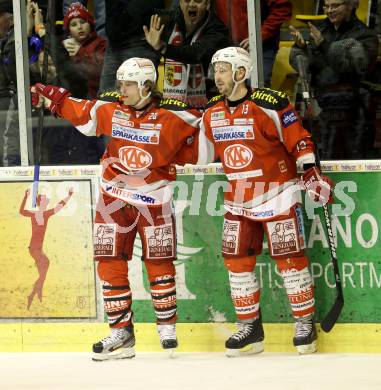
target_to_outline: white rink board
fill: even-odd
[[[73,165],[71,166],[43,166],[40,170],[40,181],[53,178],[69,180],[74,177],[77,178],[99,178],[103,168],[99,165]],[[346,160],[338,161],[321,161],[322,172],[347,172],[351,173],[364,172],[381,172],[381,160]],[[208,165],[193,165],[187,164],[184,166],[176,166],[177,175],[193,175],[202,174],[207,175],[224,174],[221,163],[212,163]],[[34,171],[34,166],[28,166],[24,167],[0,167],[0,181],[9,180],[18,180],[33,179]]]
[[[227,358],[221,353],[179,353],[172,360],[164,353],[139,353],[134,359],[100,362],[92,362],[90,353],[0,353],[0,389],[8,390],[13,389],[30,389],[49,390],[60,389],[87,390],[109,389],[116,390],[120,389],[143,390],[155,389],[176,390],[233,390],[237,389],[274,390],[355,390],[363,389],[370,390],[381,390],[381,377],[379,371],[381,360],[381,354],[320,354],[301,356],[296,354],[266,353],[236,358]]]

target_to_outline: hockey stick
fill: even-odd
[[[36,203],[37,199],[40,173],[41,156],[42,134],[44,123],[44,105],[39,108],[38,125],[36,135],[36,145],[34,167],[34,171],[32,193],[32,207],[36,207]],[[47,14],[46,21],[46,33],[44,37],[44,45],[43,60],[41,76],[41,81],[44,85],[47,79],[49,54],[51,50],[51,36],[54,32],[53,31],[54,20],[55,6],[55,0],[48,0]]]
[[[335,302],[325,317],[321,320],[321,327],[324,332],[330,332],[337,321],[344,306],[344,298],[337,256],[335,247],[330,214],[327,204],[323,204],[323,208],[325,225],[328,236],[331,261],[333,266],[333,270],[335,278],[335,283],[337,294]],[[306,107],[309,131],[312,135],[312,118],[311,120],[312,108],[309,90],[309,86],[306,73],[306,68],[303,55],[297,55],[296,60],[299,74],[302,86],[303,99],[305,103]],[[316,147],[315,157],[317,166],[321,169],[321,165],[318,151]]]

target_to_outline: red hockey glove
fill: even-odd
[[[59,106],[66,97],[71,96],[71,93],[67,90],[63,88],[51,85],[46,85],[40,83],[34,84],[31,89],[32,91],[32,104],[37,107],[39,103],[39,95],[40,95],[47,99],[50,103],[47,108],[54,114],[55,114]]]
[[[311,167],[305,171],[301,178],[303,183],[304,188],[310,198],[314,201],[324,205],[327,203],[332,203],[333,199],[332,190],[333,190],[334,184],[328,177],[321,175],[319,168],[315,167]]]
[[[39,103],[40,103],[39,94],[35,92],[31,91],[31,102],[34,107],[38,107],[40,106]]]

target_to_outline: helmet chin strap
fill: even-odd
[[[245,79],[244,79],[240,81],[236,81],[235,78],[236,70],[235,70],[233,75],[232,80],[234,84],[234,86],[230,95],[226,97],[229,101],[235,93],[237,89],[239,84],[245,81]]]
[[[237,89],[239,83],[233,80],[234,86],[230,95],[226,97],[229,101],[235,93]]]
[[[139,86],[139,90],[140,100],[134,105],[131,106],[135,108],[140,105],[151,96],[151,91],[147,94],[148,95],[144,97],[143,98],[142,93],[144,86],[140,87]]]

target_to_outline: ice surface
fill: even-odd
[[[266,390],[344,390],[381,389],[381,354],[318,354],[302,356],[289,353],[267,353],[236,358],[227,358],[221,353],[178,353],[172,360],[164,353],[140,353],[133,359],[115,361],[93,362],[89,353],[0,353],[0,390],[17,389],[76,389],[81,390],[90,389],[167,390],[237,390],[241,389]]]

